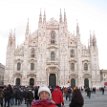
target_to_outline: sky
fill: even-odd
[[[97,43],[99,54],[99,63],[100,69],[107,69],[107,62],[106,64],[107,56],[107,11],[107,0],[0,0],[0,63],[4,64],[5,66],[6,62],[6,52],[9,34],[10,31],[15,29],[17,46],[24,42],[25,36],[25,32],[27,21],[28,17],[29,18],[30,28],[31,33],[32,33],[36,30],[37,30],[38,25],[38,21],[40,10],[40,8],[43,14],[45,9],[46,13],[47,20],[48,20],[53,17],[58,20],[59,20],[59,17],[60,7],[63,15],[64,9],[64,7],[67,15],[68,29],[71,33],[75,33],[76,29],[76,25],[77,21],[78,21],[80,29],[81,41],[84,45],[88,45],[88,40],[90,37],[90,31],[95,33],[97,39]]]

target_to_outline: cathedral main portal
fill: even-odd
[[[49,77],[49,86],[53,88],[56,86],[56,75],[54,74],[50,74]]]

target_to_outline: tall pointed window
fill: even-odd
[[[55,52],[53,50],[51,53],[51,60],[55,60]]]
[[[19,61],[17,64],[17,70],[20,71],[21,69],[21,63]]]
[[[55,31],[51,31],[51,44],[55,44],[55,41],[56,35]]]
[[[71,70],[74,71],[75,69],[75,64],[73,63],[71,63]]]
[[[33,64],[32,62],[30,66],[31,70],[34,70],[35,68],[34,62]]]
[[[86,63],[84,63],[84,70],[87,71],[88,69],[88,64]]]
[[[31,50],[31,57],[34,58],[35,56],[35,49],[33,47]]]
[[[74,49],[71,49],[70,52],[70,57],[75,57],[75,54]]]

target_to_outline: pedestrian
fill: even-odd
[[[39,99],[38,92],[38,88],[40,87],[35,87],[34,91],[35,93],[34,97],[36,101],[37,100]]]
[[[71,99],[71,95],[72,91],[70,87],[67,88],[66,97],[66,101],[69,97],[69,102]]]
[[[102,87],[101,90],[102,91],[102,95],[104,95],[105,89],[104,91],[104,87]]]
[[[86,89],[87,94],[87,98],[88,96],[90,99],[91,95],[91,89],[89,87]]]
[[[69,107],[83,107],[84,103],[84,100],[82,95],[80,91],[77,87],[74,87],[71,101],[69,105]]]
[[[63,107],[64,103],[63,96],[62,91],[61,91],[59,86],[55,86],[57,87],[53,90],[52,94],[52,98],[54,102],[55,102],[58,107],[61,107],[61,104]]]
[[[26,101],[27,99],[27,107],[31,107],[31,103],[33,99],[33,93],[31,89],[30,88],[27,92]]]
[[[4,94],[3,96],[3,91],[0,87],[0,103],[1,107],[3,107],[3,102]]]
[[[31,107],[56,107],[56,106],[55,102],[51,99],[51,93],[50,89],[46,86],[43,86],[39,88],[38,92],[39,100],[33,100],[32,105]]]
[[[6,107],[10,107],[12,95],[13,93],[11,85],[7,85],[9,86],[5,87],[3,93],[4,91],[4,102],[5,100],[4,105],[5,107],[8,106]]]

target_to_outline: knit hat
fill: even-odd
[[[41,86],[38,91],[38,96],[39,96],[41,92],[45,91],[45,92],[49,93],[50,99],[51,97],[51,93],[50,89],[46,86]]]

